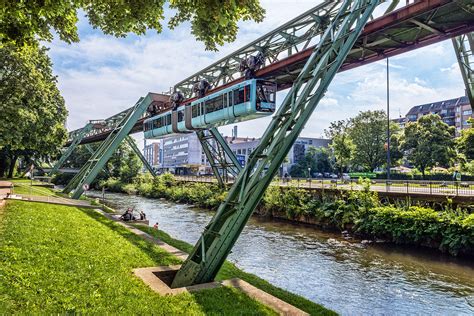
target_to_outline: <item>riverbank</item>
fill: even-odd
[[[30,204],[18,201],[10,201],[0,212],[0,264],[0,314],[21,313],[60,313],[69,312],[141,314],[177,314],[181,313],[200,314],[214,313],[221,314],[255,314],[274,315],[273,311],[238,291],[227,288],[221,288],[171,296],[160,296],[153,292],[143,283],[132,275],[132,268],[178,264],[180,260],[151,243],[140,238],[119,225],[88,209],[44,204]],[[268,284],[268,288],[281,291],[314,314],[334,314],[322,307],[285,291],[275,288]],[[234,274],[243,273],[234,267]]]
[[[408,202],[393,204],[384,203],[380,201],[376,193],[369,190],[370,182],[363,182],[367,190],[355,191],[342,191],[336,195],[327,196],[323,195],[315,196],[306,191],[292,187],[287,188],[269,187],[257,211],[261,215],[310,224],[329,229],[344,231],[368,240],[370,242],[375,240],[434,249],[453,255],[474,256],[474,214],[470,214],[468,210],[453,208],[448,199],[439,211],[427,206],[412,205]],[[140,195],[153,198],[164,198],[175,202],[192,204],[203,208],[214,209],[224,200],[226,192],[220,189],[216,185],[201,183],[181,183],[168,173],[153,179],[146,176],[140,176],[131,184],[123,184],[113,178],[101,184],[111,191]]]

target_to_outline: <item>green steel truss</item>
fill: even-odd
[[[224,187],[228,180],[228,172],[236,178],[242,168],[234,154],[225,140],[219,132],[217,128],[212,128],[209,130],[200,130],[196,132],[206,157],[210,164],[214,174],[216,177],[220,186]]]
[[[156,176],[156,172],[155,171],[146,159],[138,148],[134,140],[129,136],[128,137],[127,135],[126,140],[129,145],[140,159],[146,168],[154,177]]]
[[[58,171],[64,163],[72,153],[81,141],[86,134],[87,134],[93,129],[94,125],[92,122],[87,123],[83,128],[70,133],[69,134],[70,144],[64,152],[60,158],[53,167],[49,174],[51,176],[57,173]]]
[[[233,53],[223,58],[195,74],[176,84],[175,88],[179,89],[187,97],[192,97],[192,87],[194,83],[202,79],[207,80],[211,85],[211,89],[221,86],[241,77],[239,66],[241,60],[246,58],[251,55],[255,55],[259,52],[263,53],[265,57],[265,65],[272,64],[301,51],[315,45],[317,41],[317,35],[321,34],[335,14],[342,0],[327,0],[322,3],[252,42]]]
[[[123,115],[122,115],[120,120],[116,120],[116,125],[111,131],[106,140],[102,142],[98,148],[87,162],[76,175],[68,184],[62,192],[69,193],[74,190],[72,198],[77,199],[81,196],[84,190],[84,185],[90,185],[98,174],[102,169],[123,140],[125,139],[132,129],[135,124],[143,115],[149,106],[153,101],[153,94],[149,93],[146,97],[140,98],[138,102]]]
[[[290,149],[321,99],[324,95],[330,83],[341,66],[376,6],[381,2],[378,0],[346,0],[341,4],[301,72],[273,118],[263,136],[260,144],[250,156],[247,164],[237,178],[224,201],[219,207],[217,212],[205,229],[191,253],[178,272],[172,283],[173,288],[208,282],[213,280],[233,246],[252,213],[261,200],[263,195]]]
[[[452,39],[453,44],[463,79],[465,84],[466,90],[466,94],[469,99],[471,106],[474,107],[474,31],[457,37]]]

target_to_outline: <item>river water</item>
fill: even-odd
[[[245,271],[255,274],[275,285],[307,298],[345,315],[414,315],[474,315],[474,262],[445,256],[433,251],[416,250],[386,245],[372,245],[365,247],[359,242],[348,242],[338,234],[324,232],[316,228],[284,222],[253,217],[243,231],[228,259]],[[213,215],[210,211],[198,209],[188,205],[175,204],[165,201],[121,194],[106,193],[107,203],[116,209],[123,211],[132,205],[137,210],[143,210],[150,220],[150,226],[159,221],[159,228],[176,238],[194,244]]]

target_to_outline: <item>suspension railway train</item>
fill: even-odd
[[[179,106],[175,109],[163,112],[144,121],[144,135],[146,139],[155,138],[161,138],[171,134],[191,132],[194,130],[205,129],[258,118],[270,115],[275,111],[276,88],[276,84],[271,82],[259,79],[253,79],[245,81],[198,99],[188,104]]]

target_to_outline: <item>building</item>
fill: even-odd
[[[169,171],[176,174],[195,174],[199,172],[199,170],[205,163],[202,158],[203,154],[202,148],[198,139],[196,133],[191,133],[187,134],[179,134],[168,137],[161,140],[162,148],[162,156],[163,158],[160,167],[163,171]]]
[[[157,168],[158,168],[161,160],[160,159],[160,144],[159,142],[155,142],[144,146],[144,156],[145,158],[152,167]]]
[[[396,122],[402,127],[404,127],[406,123],[416,121],[421,117],[428,114],[438,114],[445,123],[456,128],[456,136],[460,135],[461,130],[468,128],[471,126],[468,121],[469,118],[473,117],[472,110],[469,100],[466,96],[458,98],[415,106],[410,109],[405,118],[396,119]]]
[[[212,170],[199,141],[195,133],[181,134],[172,136],[161,140],[162,156],[160,167],[161,171],[168,171],[177,174],[211,174]],[[242,137],[237,137],[237,130],[235,127],[233,131],[233,136],[224,136],[224,138],[235,155],[242,165],[246,164],[250,155],[260,143],[260,138]],[[284,163],[281,172],[287,172],[291,166],[303,158],[309,146],[320,147],[327,147],[331,141],[326,139],[300,137],[291,148],[288,157],[288,162]]]

